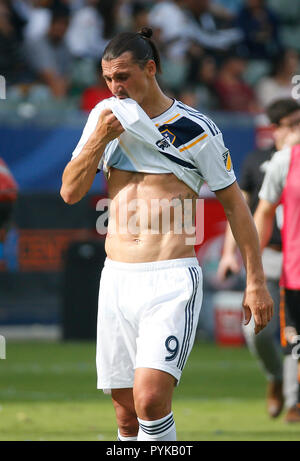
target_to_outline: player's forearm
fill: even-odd
[[[229,223],[227,223],[225,234],[223,250],[223,256],[231,256],[235,255],[237,248],[237,243],[232,233],[231,228]],[[248,205],[249,205],[250,198],[249,200],[249,194],[245,191],[241,190],[241,192],[244,198]]]
[[[258,235],[250,211],[245,202],[241,201],[233,206],[225,210],[233,235],[241,253],[246,271],[247,277],[247,286],[250,287],[250,286],[254,287],[263,283],[265,279],[262,266]]]
[[[91,187],[94,180],[98,165],[102,155],[106,146],[105,142],[101,142],[93,137],[91,137],[83,148],[79,156],[68,163],[64,171],[62,179],[61,195],[65,202],[69,204],[73,204],[79,201],[84,197]]]
[[[261,255],[258,237],[253,219],[250,210],[237,186],[233,186],[232,191],[229,189],[217,194],[222,204],[231,228],[233,236],[240,250],[243,260],[247,275],[247,286],[256,287],[264,283],[264,276],[261,259]]]
[[[237,244],[232,233],[229,223],[227,223],[224,240],[223,252],[222,253],[223,256],[234,255],[237,249]]]
[[[251,286],[255,288],[264,283],[264,276],[261,259],[261,255],[258,237],[254,222],[249,208],[236,182],[230,186],[222,190],[216,191],[216,195],[222,204],[231,228],[234,237],[239,247],[247,274],[247,288]]]
[[[256,227],[259,239],[261,249],[264,249],[268,243],[271,237],[274,223],[274,219],[275,209],[271,208],[267,209],[264,205],[264,203],[260,202],[254,215],[254,220]]]

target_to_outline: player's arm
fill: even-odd
[[[258,236],[252,216],[248,206],[236,182],[224,189],[215,191],[217,197],[223,206],[232,231],[233,236],[240,250],[245,267],[247,276],[245,294],[243,304],[245,312],[245,324],[249,323],[252,313],[255,323],[255,334],[263,329],[270,320],[273,314],[273,302],[266,287],[261,258]]]
[[[254,215],[254,219],[258,234],[261,249],[264,249],[268,243],[271,237],[273,228],[275,215],[277,204],[275,204],[263,199],[260,199],[256,210]]]
[[[256,210],[254,214],[254,219],[258,234],[261,248],[262,249],[267,245],[271,237],[277,207],[280,200],[288,171],[290,159],[290,150],[288,149],[275,154],[268,166],[259,195],[259,202]]]
[[[219,264],[217,274],[218,278],[222,281],[225,279],[230,272],[234,273],[238,273],[241,269],[237,255],[237,244],[232,233],[229,221],[226,226],[222,255]],[[242,193],[247,203],[249,203],[249,194],[245,191],[241,190]]]
[[[97,170],[99,162],[104,152],[106,145],[112,140],[118,137],[124,130],[118,119],[113,114],[110,109],[106,109],[101,112],[95,128],[87,140],[78,156],[77,156],[68,163],[63,173],[62,180],[62,185],[60,193],[64,201],[69,204],[73,204],[81,200],[90,189],[94,180]]]

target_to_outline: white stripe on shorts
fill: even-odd
[[[180,353],[179,358],[177,363],[177,367],[181,370],[183,370],[189,348],[191,335],[193,330],[194,312],[195,297],[197,292],[199,281],[199,274],[196,268],[192,267],[188,267],[192,280],[193,286],[193,290],[192,295],[185,309],[185,323],[184,336]]]

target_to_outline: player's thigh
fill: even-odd
[[[149,306],[144,312],[139,324],[139,330],[136,342],[137,350],[135,364],[135,369],[154,369],[170,374],[179,382],[185,365],[194,342],[202,300],[202,271],[199,267],[184,267],[166,271],[164,274],[157,273],[153,291],[154,295]]]

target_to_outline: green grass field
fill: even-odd
[[[116,424],[110,397],[96,390],[95,343],[77,343],[11,342],[6,343],[6,360],[0,360],[0,441],[105,441],[116,440]],[[196,343],[185,370],[179,387],[175,390],[173,409],[176,421],[178,440],[189,441],[288,440],[300,440],[300,425],[289,425],[284,422],[282,416],[275,420],[269,418],[265,409],[265,380],[255,361],[246,348],[221,348],[211,344]]]

